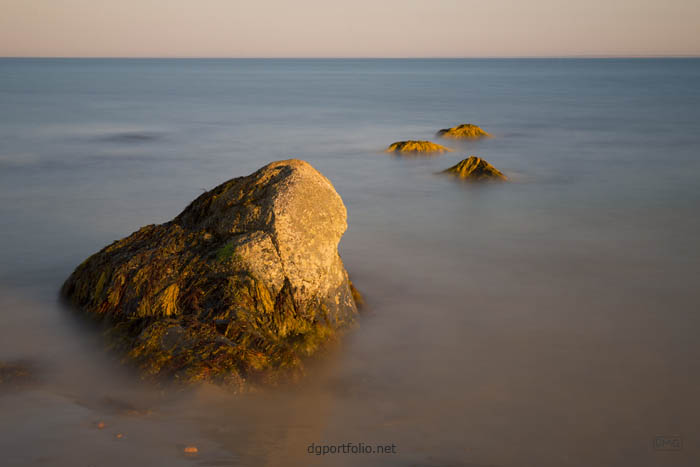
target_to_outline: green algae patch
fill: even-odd
[[[466,124],[462,124],[452,128],[442,129],[437,132],[437,136],[449,139],[476,139],[485,138],[490,136],[488,133],[478,126],[473,124],[468,123]]]
[[[503,173],[481,158],[475,156],[471,156],[468,158],[463,160],[454,166],[442,172],[444,173],[455,176],[461,179],[473,181],[484,181],[489,180],[506,181],[508,179]]]
[[[235,245],[229,243],[218,249],[216,253],[216,257],[219,262],[224,262],[233,259],[235,256],[236,250]]]
[[[410,140],[406,141],[403,141],[392,143],[384,152],[405,155],[434,155],[452,151],[451,149],[429,141]]]

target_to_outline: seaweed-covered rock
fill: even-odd
[[[437,132],[437,136],[445,138],[456,139],[477,139],[491,136],[478,126],[473,124],[468,123],[466,124],[462,124],[452,128],[442,129]]]
[[[427,155],[434,154],[440,154],[451,151],[451,149],[429,141],[422,141],[410,140],[408,141],[402,141],[393,143],[387,148],[385,152],[390,153],[414,155],[417,154]]]
[[[106,321],[113,342],[148,374],[187,381],[202,380],[226,381],[241,384],[253,377],[270,381],[282,376],[297,375],[302,368],[302,357],[311,355],[336,337],[340,331],[353,323],[357,313],[355,293],[337,250],[338,243],[346,228],[346,209],[329,180],[304,161],[288,160],[271,163],[249,176],[232,179],[201,195],[173,220],[161,225],[149,225],[101,250],[82,263],[65,282],[61,292],[74,306]]]
[[[462,179],[471,180],[507,180],[507,177],[503,173],[481,158],[475,156],[471,156],[468,158],[463,160],[456,165],[442,172],[456,176]]]

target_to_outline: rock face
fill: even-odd
[[[437,132],[437,136],[453,139],[475,139],[487,137],[490,135],[475,124],[460,124],[458,126],[446,129],[442,129]]]
[[[149,375],[171,377],[187,381],[204,379],[242,384],[252,378],[270,381],[298,373],[302,366],[302,357],[311,355],[336,337],[340,331],[353,323],[357,313],[353,288],[337,250],[338,243],[346,228],[346,209],[330,182],[306,162],[297,159],[271,163],[249,176],[232,179],[201,195],[173,220],[161,225],[149,225],[101,250],[82,263],[65,282],[61,292],[74,306],[107,321],[111,341]]]
[[[419,154],[423,155],[440,154],[451,151],[450,149],[435,143],[428,141],[420,141],[411,140],[407,141],[396,142],[390,145],[385,152],[392,153],[414,155]]]
[[[442,172],[456,176],[462,179],[478,181],[487,180],[500,180],[504,181],[508,179],[503,173],[481,158],[475,156],[471,156],[468,158],[463,160],[456,165]]]

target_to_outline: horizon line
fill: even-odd
[[[577,55],[528,55],[518,56],[514,55],[472,56],[388,56],[384,57],[368,56],[292,56],[288,57],[278,56],[149,56],[106,55],[75,56],[14,55],[0,56],[0,59],[135,59],[153,60],[158,59],[180,59],[184,60],[191,59],[254,60],[385,60],[467,60],[490,59],[652,59],[675,58],[700,58],[700,54],[651,54],[647,55],[641,54],[627,55],[607,54],[581,54]]]

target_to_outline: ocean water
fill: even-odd
[[[700,458],[700,59],[512,60],[142,60],[0,59],[0,361],[24,360],[32,363],[38,382],[26,388],[0,392],[0,449],[3,465],[100,466],[146,465],[257,466],[696,466]],[[349,226],[339,247],[347,268],[368,303],[368,311],[341,347],[313,364],[301,384],[238,396],[209,385],[183,392],[160,390],[142,382],[101,349],[99,338],[59,304],[58,289],[75,266],[95,251],[144,225],[173,219],[197,194],[233,177],[248,174],[271,161],[293,157],[307,160],[331,180],[347,206]],[[481,124],[494,138],[468,143],[446,143],[456,151],[439,157],[404,159],[381,153],[388,144],[402,139],[434,139],[435,130],[467,122]],[[469,185],[435,174],[471,154],[483,157],[512,178],[505,184]],[[393,454],[308,454],[310,444],[396,445]],[[657,438],[682,439],[682,446],[661,451],[654,443]],[[199,447],[197,456],[183,456],[186,444]]]

